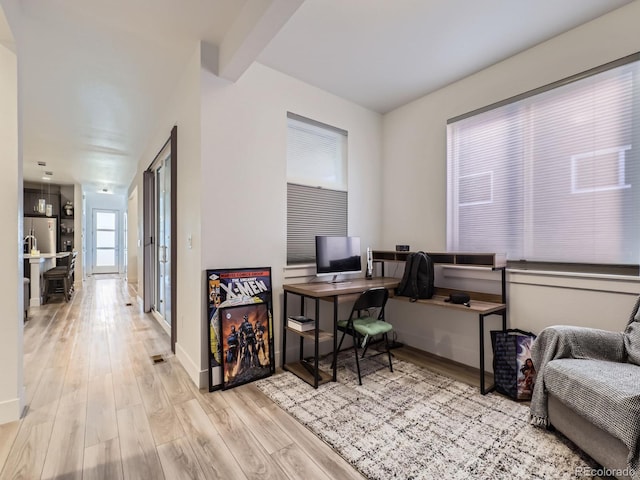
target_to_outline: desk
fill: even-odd
[[[357,295],[370,288],[383,287],[389,289],[391,297],[400,280],[396,278],[377,277],[372,279],[359,278],[337,283],[318,282],[312,283],[288,284],[283,285],[284,292],[283,313],[282,368],[293,373],[317,388],[319,384],[331,381],[336,381],[336,362],[334,362],[332,374],[319,370],[319,342],[333,340],[333,351],[336,356],[337,344],[338,305],[342,301],[350,300],[351,295],[354,301]],[[315,303],[314,319],[315,323],[315,329],[308,332],[298,332],[287,327],[287,306],[289,293],[301,297],[300,315],[305,315],[305,298],[313,299]],[[333,302],[333,332],[327,332],[319,329],[320,300]],[[298,363],[286,363],[286,348],[287,332],[292,332],[300,336],[300,355]],[[314,341],[314,349],[313,364],[309,365],[304,359],[303,350],[304,338]]]
[[[470,307],[444,302],[450,293],[463,293],[459,290],[434,287],[435,291],[433,297],[429,299],[419,300],[415,303],[461,310],[478,314],[479,326],[480,384],[480,390],[483,395],[495,389],[495,385],[489,388],[485,388],[484,333],[484,319],[490,315],[499,315],[502,319],[502,331],[507,329],[507,301],[506,278],[506,255],[495,253],[466,253],[452,252],[438,253],[428,252],[434,264],[447,266],[447,268],[478,269],[495,272],[500,275],[501,294],[490,294],[465,290],[464,293],[470,294],[471,300]],[[397,262],[405,262],[412,252],[384,251],[373,251],[373,261],[381,264],[383,277],[384,275],[384,263],[388,261]],[[395,297],[396,299],[409,301],[408,297]]]
[[[480,373],[480,390],[483,395],[495,390],[495,384],[487,389],[485,386],[485,349],[484,345],[485,333],[484,321],[486,316],[497,315],[501,316],[502,322],[502,331],[506,331],[507,327],[507,308],[506,304],[483,301],[474,299],[471,291],[472,299],[469,306],[453,304],[445,301],[449,295],[438,295],[445,289],[436,289],[434,296],[429,299],[419,299],[413,303],[428,305],[458,310],[462,312],[473,313],[478,314],[479,330],[479,351]],[[394,297],[395,300],[410,301],[409,297]]]

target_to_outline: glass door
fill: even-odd
[[[176,201],[177,125],[171,129],[171,136],[143,174],[143,287],[144,311],[152,313],[171,337],[171,348],[174,353],[177,336],[177,324],[172,320],[176,318],[176,276],[174,270],[177,260],[176,246],[173,242],[176,235]]]
[[[155,256],[156,262],[156,289],[154,309],[168,325],[171,325],[171,213],[170,207],[171,203],[171,156],[167,155],[158,165],[155,171],[156,195],[155,201],[156,207],[156,252]]]
[[[93,274],[114,273],[118,273],[118,212],[115,210],[100,210],[96,209],[93,211],[94,239],[94,259]]]

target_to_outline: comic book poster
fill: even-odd
[[[273,358],[273,336],[271,268],[266,266],[259,268],[221,269],[212,269],[206,270],[207,316],[208,323],[207,328],[209,335],[209,390],[212,391],[224,387],[223,357],[224,353],[223,344],[225,337],[221,326],[220,309],[233,306],[263,303],[267,305],[268,321],[266,325],[266,331],[269,342],[267,350],[270,356],[269,367],[272,374],[275,370],[275,362]]]
[[[536,337],[534,336],[518,336],[517,375],[517,381],[518,385],[517,398],[520,400],[530,400],[532,396],[536,378],[536,371],[532,359],[531,348]]]
[[[253,381],[271,375],[273,362],[271,361],[272,345],[270,333],[268,329],[269,322],[268,303],[255,303],[247,305],[238,305],[220,308],[220,317],[222,341],[223,389],[227,389]]]

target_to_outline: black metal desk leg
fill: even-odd
[[[287,326],[287,295],[288,293],[285,289],[284,293],[283,304],[283,312],[282,319],[283,323],[282,330],[282,343],[281,362],[281,366],[283,369],[286,362],[286,348]]]
[[[486,394],[485,389],[485,380],[484,357],[484,315],[479,313],[479,340],[480,362],[480,390],[483,395]]]
[[[314,351],[314,388],[318,388],[319,381],[320,377],[319,372],[319,317],[319,300],[317,297],[315,300],[315,328]]]
[[[304,339],[301,335],[298,340],[299,342],[299,361],[302,362],[304,361]],[[301,295],[300,296],[300,314],[301,316],[305,316],[306,310],[306,301],[305,296]]]
[[[338,356],[337,347],[337,338],[338,306],[338,298],[336,295],[333,300],[333,350],[334,354],[333,361],[333,366],[332,379],[335,383],[337,380],[337,354]]]

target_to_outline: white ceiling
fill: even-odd
[[[125,192],[133,176],[140,156],[146,148],[164,104],[198,42],[202,40],[219,49],[218,74],[233,81],[255,60],[373,110],[384,113],[625,4],[633,0],[185,0],[0,0],[13,31],[19,62],[19,84],[23,125],[24,180],[41,181],[43,170],[36,162],[45,161],[55,183],[80,183],[91,189]],[[13,46],[0,21],[0,43]]]

